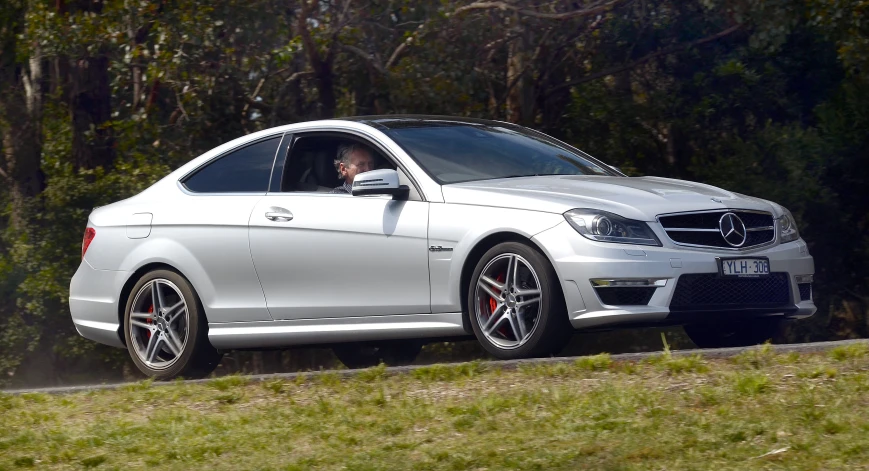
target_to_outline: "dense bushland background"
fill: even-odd
[[[567,141],[634,175],[661,175],[700,181],[780,202],[793,212],[816,260],[816,298],[820,314],[788,332],[789,341],[869,336],[869,43],[868,0],[514,0],[492,1],[424,0],[3,0],[0,4],[0,294],[0,371],[7,382],[63,382],[85,372],[97,378],[128,368],[123,351],[104,348],[79,338],[70,323],[66,298],[69,280],[79,263],[81,238],[89,210],[138,192],[175,167],[222,142],[266,127],[325,117],[393,113],[425,113],[502,119],[531,126]],[[308,354],[311,368],[319,354]]]

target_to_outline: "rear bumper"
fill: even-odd
[[[75,327],[79,334],[88,339],[111,346],[125,348],[120,330],[118,298],[126,278],[126,273],[121,271],[97,270],[91,267],[87,262],[83,260],[71,281],[69,302],[71,317]]]
[[[794,276],[814,274],[814,263],[803,240],[737,253],[727,251],[687,248],[664,242],[664,247],[650,247],[594,242],[581,237],[566,222],[533,237],[553,263],[562,285],[572,326],[577,329],[632,325],[636,326],[738,321],[755,317],[777,316],[793,319],[811,316],[817,310],[812,300],[801,300]],[[739,305],[696,307],[688,309],[669,309],[680,277],[687,274],[715,274],[719,271],[716,257],[769,257],[771,272],[787,273],[789,292],[785,301],[774,305]],[[666,279],[665,286],[657,287],[646,305],[612,305],[603,303],[591,283],[590,279],[615,279],[620,278],[643,278]]]

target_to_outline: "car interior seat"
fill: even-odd
[[[330,191],[344,183],[339,176],[334,163],[336,157],[337,145],[335,148],[327,149],[320,148],[315,152],[313,162],[312,174],[318,187],[317,191]]]
[[[284,191],[299,192],[328,192],[341,185],[341,181],[334,166],[334,160],[336,155],[338,143],[326,141],[319,139],[310,139],[299,142],[292,150],[291,161],[295,163],[292,169],[287,169],[287,174],[293,181],[287,184]]]

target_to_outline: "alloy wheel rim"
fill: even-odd
[[[518,254],[506,253],[493,258],[483,269],[475,286],[475,317],[483,335],[493,344],[502,349],[515,349],[525,344],[533,334],[539,323],[542,306],[542,293],[538,276],[528,261]]]
[[[156,370],[166,369],[176,363],[184,351],[188,340],[189,322],[189,312],[186,301],[177,286],[169,280],[159,278],[150,281],[141,288],[134,299],[129,318],[130,337],[133,348],[138,358],[149,368]]]

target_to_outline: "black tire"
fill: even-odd
[[[758,345],[770,341],[775,341],[781,333],[786,322],[779,318],[759,318],[726,325],[718,324],[705,324],[685,325],[684,329],[689,338],[693,341],[698,348],[715,348],[740,347]]]
[[[208,329],[207,321],[200,301],[193,288],[185,278],[176,272],[165,270],[155,270],[144,275],[131,290],[127,300],[124,319],[124,332],[126,345],[134,364],[146,375],[157,380],[170,380],[178,377],[191,378],[202,378],[211,373],[217,366],[223,355],[211,345],[207,337]],[[171,365],[158,369],[150,367],[140,358],[134,346],[132,335],[131,315],[133,304],[143,287],[156,280],[165,280],[171,283],[183,296],[187,311],[187,339],[180,354]]]
[[[489,250],[480,258],[470,279],[467,294],[466,307],[473,332],[484,349],[492,355],[500,359],[514,359],[547,356],[557,353],[564,348],[574,331],[569,321],[565,300],[558,277],[552,265],[546,257],[535,248],[521,242],[506,242],[497,245]],[[539,313],[535,324],[526,340],[514,347],[506,348],[495,343],[484,334],[477,312],[477,298],[476,289],[478,281],[484,269],[493,261],[506,254],[514,254],[522,257],[533,270],[538,280],[540,295]]]
[[[352,369],[372,367],[382,363],[388,366],[402,366],[412,364],[422,349],[422,342],[417,340],[393,340],[371,343],[346,343],[333,346],[333,352],[344,365]]]

